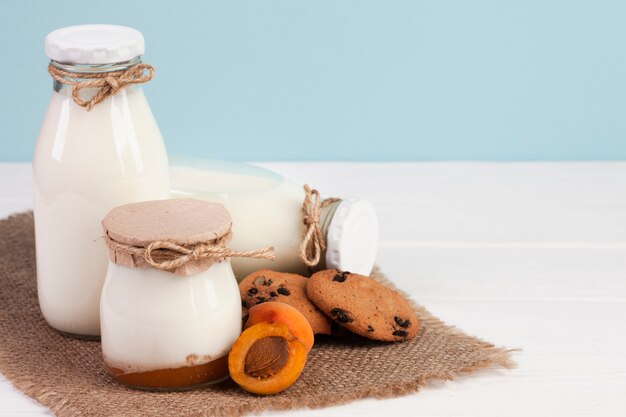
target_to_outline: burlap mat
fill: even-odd
[[[378,343],[355,337],[318,340],[310,355],[305,369],[298,381],[288,390],[275,396],[261,397],[248,394],[229,381],[214,387],[189,392],[155,393],[132,390],[114,382],[104,370],[99,343],[69,339],[53,331],[42,318],[37,304],[32,213],[13,216],[0,222],[0,370],[17,388],[46,406],[59,416],[121,416],[158,415],[162,416],[199,415],[236,416],[268,409],[286,409],[329,406],[367,397],[387,398],[415,392],[430,379],[446,380],[490,366],[513,367],[509,351],[466,335],[444,324],[421,307],[415,306],[424,327],[416,339],[402,343]],[[386,281],[384,275],[377,271],[376,278]]]

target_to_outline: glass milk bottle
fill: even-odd
[[[309,228],[303,220],[303,206],[307,195],[304,188],[274,172],[249,164],[186,158],[175,158],[170,169],[172,197],[188,197],[218,202],[225,206],[233,219],[233,236],[231,247],[239,251],[253,250],[259,247],[274,246],[277,260],[271,262],[265,260],[238,258],[230,261],[238,281],[256,270],[265,269],[308,275],[311,269],[300,257],[303,239]],[[321,240],[326,248],[319,247],[319,262],[310,262],[313,269],[335,268],[365,275],[370,275],[376,258],[378,241],[378,225],[376,213],[371,203],[364,199],[348,198],[318,207],[320,211],[314,222],[318,228]]]
[[[144,40],[141,33],[131,28],[111,25],[85,25],[61,28],[47,35],[45,42],[45,51],[51,61],[48,69],[54,80],[52,94],[37,142],[33,159],[35,232],[39,304],[44,318],[54,328],[64,333],[93,339],[100,336],[99,301],[107,267],[107,252],[100,225],[101,219],[115,206],[136,201],[162,199],[169,196],[168,160],[162,137],[141,87],[152,76],[153,68],[141,62],[140,57],[144,52]]]

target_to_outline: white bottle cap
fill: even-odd
[[[378,222],[375,210],[369,200],[350,198],[341,201],[336,210],[328,227],[327,235],[326,266],[330,269],[338,269],[368,276],[371,272],[375,262],[378,248]]]
[[[45,53],[50,59],[61,63],[72,64],[107,64],[128,61],[143,54],[146,50],[142,33],[130,27],[115,25],[93,24],[64,27],[49,33],[45,39]]]

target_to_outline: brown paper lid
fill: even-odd
[[[232,220],[226,209],[219,203],[185,198],[181,199],[157,200],[127,204],[112,209],[102,222],[108,245],[110,258],[114,263],[134,268],[143,268],[150,267],[143,256],[128,249],[122,250],[118,247],[125,245],[137,249],[145,248],[153,242],[166,242],[185,247],[228,239],[232,225]],[[220,259],[206,258],[189,262],[170,271],[178,275],[193,275],[205,270]]]

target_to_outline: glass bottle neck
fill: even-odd
[[[339,200],[323,208],[320,214],[320,230],[322,234],[324,240],[328,245],[328,232],[330,225],[337,210],[342,201],[343,200]],[[319,264],[315,268],[315,270],[322,270],[327,268],[326,261],[326,250],[323,250],[321,254]]]
[[[141,57],[138,56],[128,61],[114,63],[100,64],[71,64],[61,63],[53,60],[49,61],[51,65],[64,71],[77,74],[84,73],[102,73],[126,70],[132,66],[141,63]],[[68,86],[53,79],[53,91],[60,92],[62,88],[67,88]]]
[[[320,214],[320,230],[326,242],[328,238],[328,230],[337,209],[341,203],[341,199],[323,208]]]

